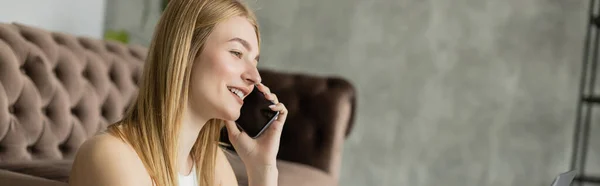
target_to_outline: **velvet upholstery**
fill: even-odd
[[[17,24],[0,24],[0,162],[72,159],[79,145],[100,130],[104,129],[107,124],[118,120],[129,102],[133,99],[136,93],[136,83],[139,78],[146,50],[140,47],[129,47],[113,42],[107,42],[81,37],[76,37],[60,33],[53,33],[36,28]]]
[[[30,26],[16,23],[0,23],[0,170],[8,170],[12,173],[0,174],[0,181],[15,179],[2,176],[20,174],[17,180],[31,176],[44,180],[67,182],[71,163],[78,148],[85,140],[103,130],[107,125],[120,119],[126,108],[134,99],[137,94],[137,85],[140,79],[147,48],[49,31]],[[289,109],[289,115],[282,135],[280,151],[278,155],[281,180],[300,180],[293,175],[304,175],[315,178],[322,185],[330,185],[337,182],[340,166],[343,142],[351,130],[355,107],[355,92],[351,84],[342,78],[311,75],[260,69],[263,80]],[[236,172],[239,176],[244,177],[245,172]],[[244,166],[239,162],[234,167]],[[231,158],[235,159],[235,154],[230,154]]]

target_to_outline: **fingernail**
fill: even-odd
[[[275,105],[270,105],[269,108],[275,108],[277,106]]]

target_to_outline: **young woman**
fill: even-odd
[[[218,146],[219,131],[225,125],[229,132],[229,138],[246,167],[250,186],[268,186],[277,185],[278,170],[275,165],[281,131],[287,116],[287,109],[267,87],[263,85],[256,66],[259,59],[260,36],[256,17],[247,6],[236,0],[171,0],[157,25],[147,58],[137,100],[119,122],[110,125],[107,131],[88,140],[80,148],[73,165],[69,182],[73,186],[152,186],[196,186],[237,185],[236,178],[230,165],[223,152]],[[255,86],[269,99],[276,103],[271,108],[275,111],[280,111],[280,115],[270,128],[257,139],[253,139],[243,132],[239,131],[234,122],[239,116],[244,97],[250,93]]]

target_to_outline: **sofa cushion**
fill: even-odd
[[[36,161],[14,162],[10,163],[6,162],[0,163],[0,169],[6,170],[27,175],[44,178],[61,182],[68,182],[69,175],[71,169],[72,161],[66,160],[57,160],[53,161]]]
[[[33,176],[19,173],[0,169],[0,183],[2,183],[2,185],[15,186],[68,186],[68,184],[63,182],[56,181]]]
[[[323,171],[306,165],[278,159],[277,164],[279,175],[279,185],[294,186],[333,186],[337,184],[334,179]],[[8,170],[8,171],[61,182],[66,183],[68,182],[72,161],[66,160],[56,160],[54,161],[31,161],[7,163],[8,162],[0,163],[0,170]],[[244,164],[239,157],[234,152],[226,150],[225,153],[235,173],[239,186],[248,186],[248,180]]]

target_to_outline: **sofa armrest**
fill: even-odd
[[[340,169],[341,169],[343,149],[344,143],[352,128],[355,107],[355,103],[354,94],[341,94],[338,101],[334,104],[337,104],[337,110],[335,119],[334,124],[330,127],[332,128],[329,134],[323,134],[325,135],[329,135],[322,138],[329,138],[328,141],[324,141],[326,145],[325,145],[324,149],[329,149],[330,152],[327,154],[328,158],[328,167],[329,173],[335,180],[339,180]]]
[[[1,183],[12,186],[68,186],[68,184],[66,183],[51,180],[43,178],[28,175],[9,171],[0,169],[0,183]]]
[[[327,76],[319,76],[304,74],[286,74],[263,70],[261,73],[265,84],[270,85],[272,92],[276,93],[281,101],[285,103],[289,111],[288,119],[282,133],[280,150],[278,155],[280,159],[316,167],[331,175],[334,179],[338,180],[341,166],[343,147],[346,138],[350,133],[353,126],[356,104],[356,94],[355,89],[350,82],[342,78]]]

